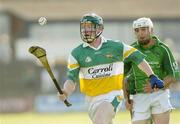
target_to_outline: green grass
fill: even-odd
[[[44,114],[36,113],[23,113],[5,114],[1,113],[0,116],[0,124],[91,124],[91,122],[89,118],[88,117],[87,113],[82,113],[78,112],[80,113],[48,113]],[[115,118],[114,119],[114,124],[130,124],[130,117],[129,112],[119,112]],[[179,124],[180,122],[180,110],[175,110],[171,113],[171,117],[170,124]]]

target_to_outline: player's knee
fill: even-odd
[[[93,124],[109,124],[112,120],[112,119],[115,115],[115,113],[113,109],[113,107],[110,103],[106,102],[102,103],[101,105],[97,110],[93,120]]]
[[[98,120],[98,118],[94,120],[93,123],[94,124],[108,124],[112,121],[108,121],[104,119],[99,118]]]
[[[93,124],[104,124],[102,120],[103,119],[95,119],[93,122]]]
[[[102,116],[98,116],[100,117],[96,117],[93,122],[93,124],[109,124],[112,120],[113,116],[106,117]]]
[[[107,120],[108,122],[107,118],[103,118],[105,117],[101,115],[102,116],[98,116],[98,115],[94,118],[93,123],[94,124],[108,124],[108,123]]]

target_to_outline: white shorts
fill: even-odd
[[[101,95],[93,97],[87,96],[86,97],[86,101],[88,108],[88,113],[91,119],[95,118],[94,117],[94,115],[97,109],[100,104],[106,101],[107,102],[108,102],[112,103],[115,112],[119,111],[119,109],[122,103],[122,99],[124,98],[123,95],[123,91],[121,90],[115,90],[117,91],[112,91],[106,94]],[[113,104],[114,103],[116,104]]]
[[[172,109],[173,109],[171,103],[170,105],[169,96],[169,90],[159,90],[161,91],[154,92],[150,94],[139,94],[133,95],[133,116],[132,121],[145,120],[151,117],[152,114],[158,114],[163,113]]]

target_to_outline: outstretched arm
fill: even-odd
[[[148,77],[153,74],[154,74],[154,73],[150,66],[145,59],[137,66],[144,72],[145,72]]]
[[[146,60],[143,60],[138,66],[142,71],[146,73],[146,74],[150,79],[151,88],[157,90],[155,89],[160,89],[164,88],[164,82],[157,77],[154,73],[150,66],[147,62]]]
[[[66,80],[65,82],[62,90],[64,94],[62,94],[62,95],[58,93],[58,96],[60,100],[65,101],[63,100],[67,99],[67,97],[71,95],[74,91],[76,86],[74,82],[71,80]]]
[[[147,61],[144,59],[145,57],[141,52],[134,48],[130,46],[124,44],[124,55],[123,55],[126,62],[130,61],[131,62],[137,65],[150,79],[151,87],[152,89],[157,88],[161,89],[162,88],[164,87],[163,81],[159,79],[155,74],[154,76],[154,73],[151,68]]]

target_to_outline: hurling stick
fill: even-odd
[[[60,94],[63,94],[63,92],[60,87],[52,71],[50,66],[49,65],[46,55],[46,53],[45,49],[42,48],[38,46],[32,46],[29,48],[29,52],[38,58],[39,60],[42,64],[49,74],[51,78],[52,79],[55,86]],[[64,101],[64,102],[68,107],[72,105],[67,101],[67,100],[66,98]]]
[[[123,81],[123,85],[124,83],[123,88],[123,89],[125,97],[126,98],[127,98],[128,105],[129,104],[133,103],[132,102],[130,96],[131,98],[131,95],[129,89],[129,85],[128,78],[125,78]],[[132,119],[133,113],[131,109],[129,110],[131,119]]]
[[[132,102],[130,97],[131,97],[130,93],[128,91],[127,95],[127,99],[129,104],[131,104],[131,102]],[[133,114],[132,110],[129,110],[131,118],[132,119]]]

